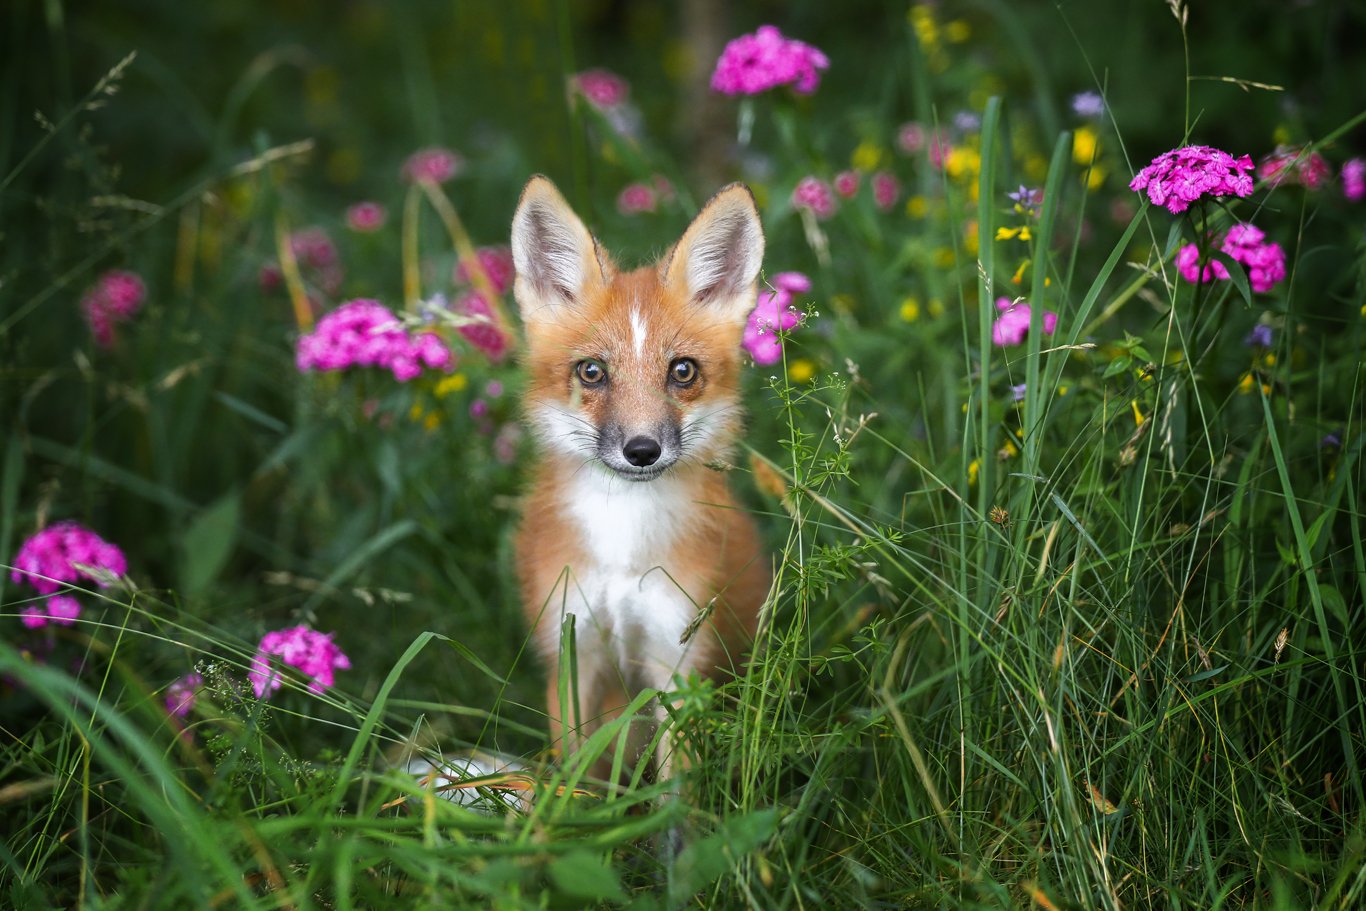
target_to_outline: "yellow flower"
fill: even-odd
[[[981,161],[979,152],[971,147],[959,146],[951,149],[944,160],[944,167],[949,176],[954,178],[973,177],[979,172]]]
[[[1095,159],[1098,148],[1099,136],[1093,128],[1088,126],[1084,126],[1077,129],[1074,135],[1073,154],[1074,160],[1078,165],[1085,166],[1090,165]]]
[[[934,20],[933,13],[930,7],[924,4],[915,4],[909,9],[908,18],[913,26],[920,44],[927,50],[933,50],[937,48],[939,42],[938,27]]]
[[[944,27],[944,34],[951,43],[962,43],[968,39],[971,35],[971,28],[968,22],[962,19],[956,19],[947,23]]]
[[[964,242],[965,250],[970,254],[974,256],[979,252],[978,223],[976,220],[967,220],[964,225]]]
[[[1031,233],[1028,226],[1012,227],[1008,227],[1002,226],[997,229],[995,240],[1006,240],[1018,237],[1022,241],[1027,242],[1031,240]]]
[[[1012,440],[1007,439],[1001,449],[997,453],[998,459],[1005,460],[1014,457],[1019,454],[1019,450]]]
[[[1267,367],[1273,367],[1276,363],[1276,356],[1272,353],[1268,353],[1263,356],[1263,364]]]
[[[914,322],[920,317],[920,305],[918,300],[914,297],[906,297],[900,305],[900,315],[901,319],[907,322]]]
[[[975,459],[969,464],[967,472],[969,484],[974,486],[977,482],[980,468],[980,459]]]
[[[939,247],[934,250],[932,256],[933,263],[937,268],[946,269],[950,268],[955,265],[956,261],[954,251],[948,247]]]
[[[905,209],[907,216],[914,218],[923,218],[926,214],[928,210],[928,204],[925,198],[919,195],[915,195],[908,198]]]
[[[1099,189],[1103,184],[1108,172],[1102,165],[1097,164],[1090,168],[1087,174],[1086,180],[1088,189],[1093,191]]]
[[[433,391],[436,398],[440,399],[451,393],[463,391],[466,387],[468,383],[467,377],[462,373],[458,372],[450,375],[440,380],[435,386]]]
[[[409,419],[414,422],[420,421],[423,417],[425,413],[420,404],[414,403],[411,407],[409,413]]]
[[[429,432],[436,430],[441,425],[441,415],[435,411],[427,415],[423,423],[425,429]]]
[[[1021,284],[1023,277],[1031,262],[1029,259],[1023,259],[1010,280],[1014,284]]]
[[[1136,400],[1130,400],[1136,426],[1141,426],[1146,419],[1140,410]]]
[[[1070,387],[1066,385],[1060,385],[1057,390],[1057,394],[1059,397],[1066,396],[1070,390]]]
[[[788,378],[795,383],[804,383],[809,381],[815,376],[816,368],[813,362],[804,358],[798,358],[788,364]]]
[[[944,306],[941,300],[935,299],[931,299],[928,304],[928,311],[931,317],[938,317],[943,315],[944,311]]]
[[[884,158],[883,150],[873,142],[865,141],[857,146],[851,156],[851,166],[858,171],[870,172],[876,170],[881,164]]]
[[[1251,372],[1245,372],[1240,379],[1237,388],[1238,392],[1245,395],[1250,394],[1255,387],[1255,382]]]

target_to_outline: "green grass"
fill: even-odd
[[[615,25],[571,4],[482,9],[354,4],[331,31],[305,9],[271,22],[225,11],[223,46],[202,73],[166,31],[197,35],[208,20],[155,6],[144,33],[114,12],[77,17],[54,3],[20,6],[6,73],[45,73],[41,89],[5,80],[0,148],[0,563],[43,524],[78,519],[126,550],[128,579],[83,593],[80,623],[28,632],[17,621],[33,592],[0,576],[0,906],[103,908],[1354,908],[1366,901],[1365,671],[1358,638],[1366,592],[1362,460],[1366,281],[1360,204],[1286,185],[1199,214],[1212,226],[1252,219],[1287,250],[1287,280],[1254,295],[1243,273],[1196,291],[1172,264],[1193,223],[1145,204],[1124,185],[1151,155],[1190,139],[1262,155],[1276,129],[1340,162],[1362,151],[1354,72],[1320,36],[1340,23],[1318,7],[1286,29],[1265,62],[1241,52],[1253,17],[1178,25],[1167,10],[1116,6],[1110,23],[989,3],[943,5],[932,38],[880,6],[854,7],[846,23],[803,3],[779,27],[827,50],[834,63],[816,96],[755,98],[750,158],[723,176],[755,185],[768,235],[767,272],[806,271],[815,283],[781,363],[746,377],[750,424],[731,476],[770,541],[775,582],[747,672],[723,686],[680,680],[673,724],[694,759],[681,794],[625,763],[616,788],[588,778],[592,761],[629,737],[627,721],[608,723],[564,762],[548,753],[542,678],[517,604],[510,542],[529,442],[516,440],[518,371],[459,342],[461,387],[430,375],[402,386],[378,371],[302,375],[293,366],[299,304],[375,296],[396,309],[442,290],[465,245],[501,245],[520,184],[537,169],[555,175],[610,248],[643,260],[670,243],[712,188],[696,179],[661,64],[678,40],[653,12]],[[322,696],[292,678],[269,702],[254,699],[245,676],[262,632],[301,623],[333,633],[353,663]],[[787,199],[800,176],[841,171],[861,144],[902,181],[902,200],[882,213],[864,188],[829,221],[804,224]],[[257,284],[295,229],[316,223],[335,237],[347,272],[339,293]],[[91,343],[76,301],[103,268],[137,269],[152,292],[110,351]],[[646,128],[630,139],[592,108],[563,105],[560,79],[602,59],[630,76]],[[517,760],[526,772],[463,783],[466,806],[404,771],[410,759],[471,752]],[[437,195],[403,191],[396,169],[423,144],[457,145],[469,170]],[[961,157],[942,169],[894,151],[899,122],[949,129]],[[611,205],[623,184],[659,173],[680,191],[658,214],[628,218]],[[994,346],[990,327],[1002,295],[1034,305],[1024,345]],[[162,706],[170,681],[196,669],[206,682],[182,734]],[[1316,102],[1289,115],[1210,73],[1279,84]],[[341,211],[360,197],[386,202],[391,221],[376,235],[346,233]],[[1104,84],[1114,118],[1091,124],[1062,114],[1068,94]],[[103,84],[73,61],[92,45],[121,66]],[[1038,214],[1022,215],[1004,195],[1023,183],[1045,190]],[[482,65],[486,91],[452,97],[448,88]],[[1275,327],[1270,350],[1243,343],[1258,321]],[[1094,163],[1073,157],[1084,130],[1101,142]],[[513,77],[518,53],[538,61],[530,77]],[[1307,73],[1306,46],[1336,78]],[[973,130],[951,125],[964,108],[983,118]],[[36,104],[52,129],[27,127]],[[864,73],[886,73],[870,98]],[[996,235],[1028,224],[1030,240]]]

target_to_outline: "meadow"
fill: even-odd
[[[17,2],[0,15],[0,897],[0,907],[43,908],[731,908],[1348,909],[1366,905],[1366,652],[1354,633],[1366,620],[1366,405],[1366,58],[1355,51],[1366,17],[1353,3],[1310,0],[1279,11],[1166,3],[568,3],[344,3]],[[769,543],[774,581],[745,673],[723,685],[678,679],[673,722],[693,760],[680,798],[641,765],[608,784],[587,773],[625,731],[610,723],[573,758],[549,750],[543,680],[518,603],[511,544],[533,441],[523,427],[508,228],[522,185],[548,173],[606,245],[629,264],[658,257],[716,188],[738,179],[753,189],[768,239],[759,307],[745,336],[747,432],[725,471]]]

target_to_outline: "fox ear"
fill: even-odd
[[[723,188],[709,200],[661,264],[660,275],[666,285],[685,287],[693,304],[716,308],[740,323],[755,306],[757,276],[761,267],[764,250],[764,236],[752,194],[744,184],[736,183]]]
[[[516,274],[514,294],[525,322],[552,315],[558,308],[576,306],[582,302],[586,290],[605,284],[611,267],[599,245],[550,180],[542,175],[535,175],[526,184],[513,220],[511,236],[511,245]]]

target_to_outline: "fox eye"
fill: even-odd
[[[575,372],[580,382],[586,386],[596,386],[601,384],[607,379],[606,369],[596,361],[588,360],[582,360],[576,365]]]
[[[685,387],[691,385],[697,378],[699,374],[699,368],[695,360],[688,358],[681,358],[676,360],[671,364],[669,374],[670,380],[676,385]]]

